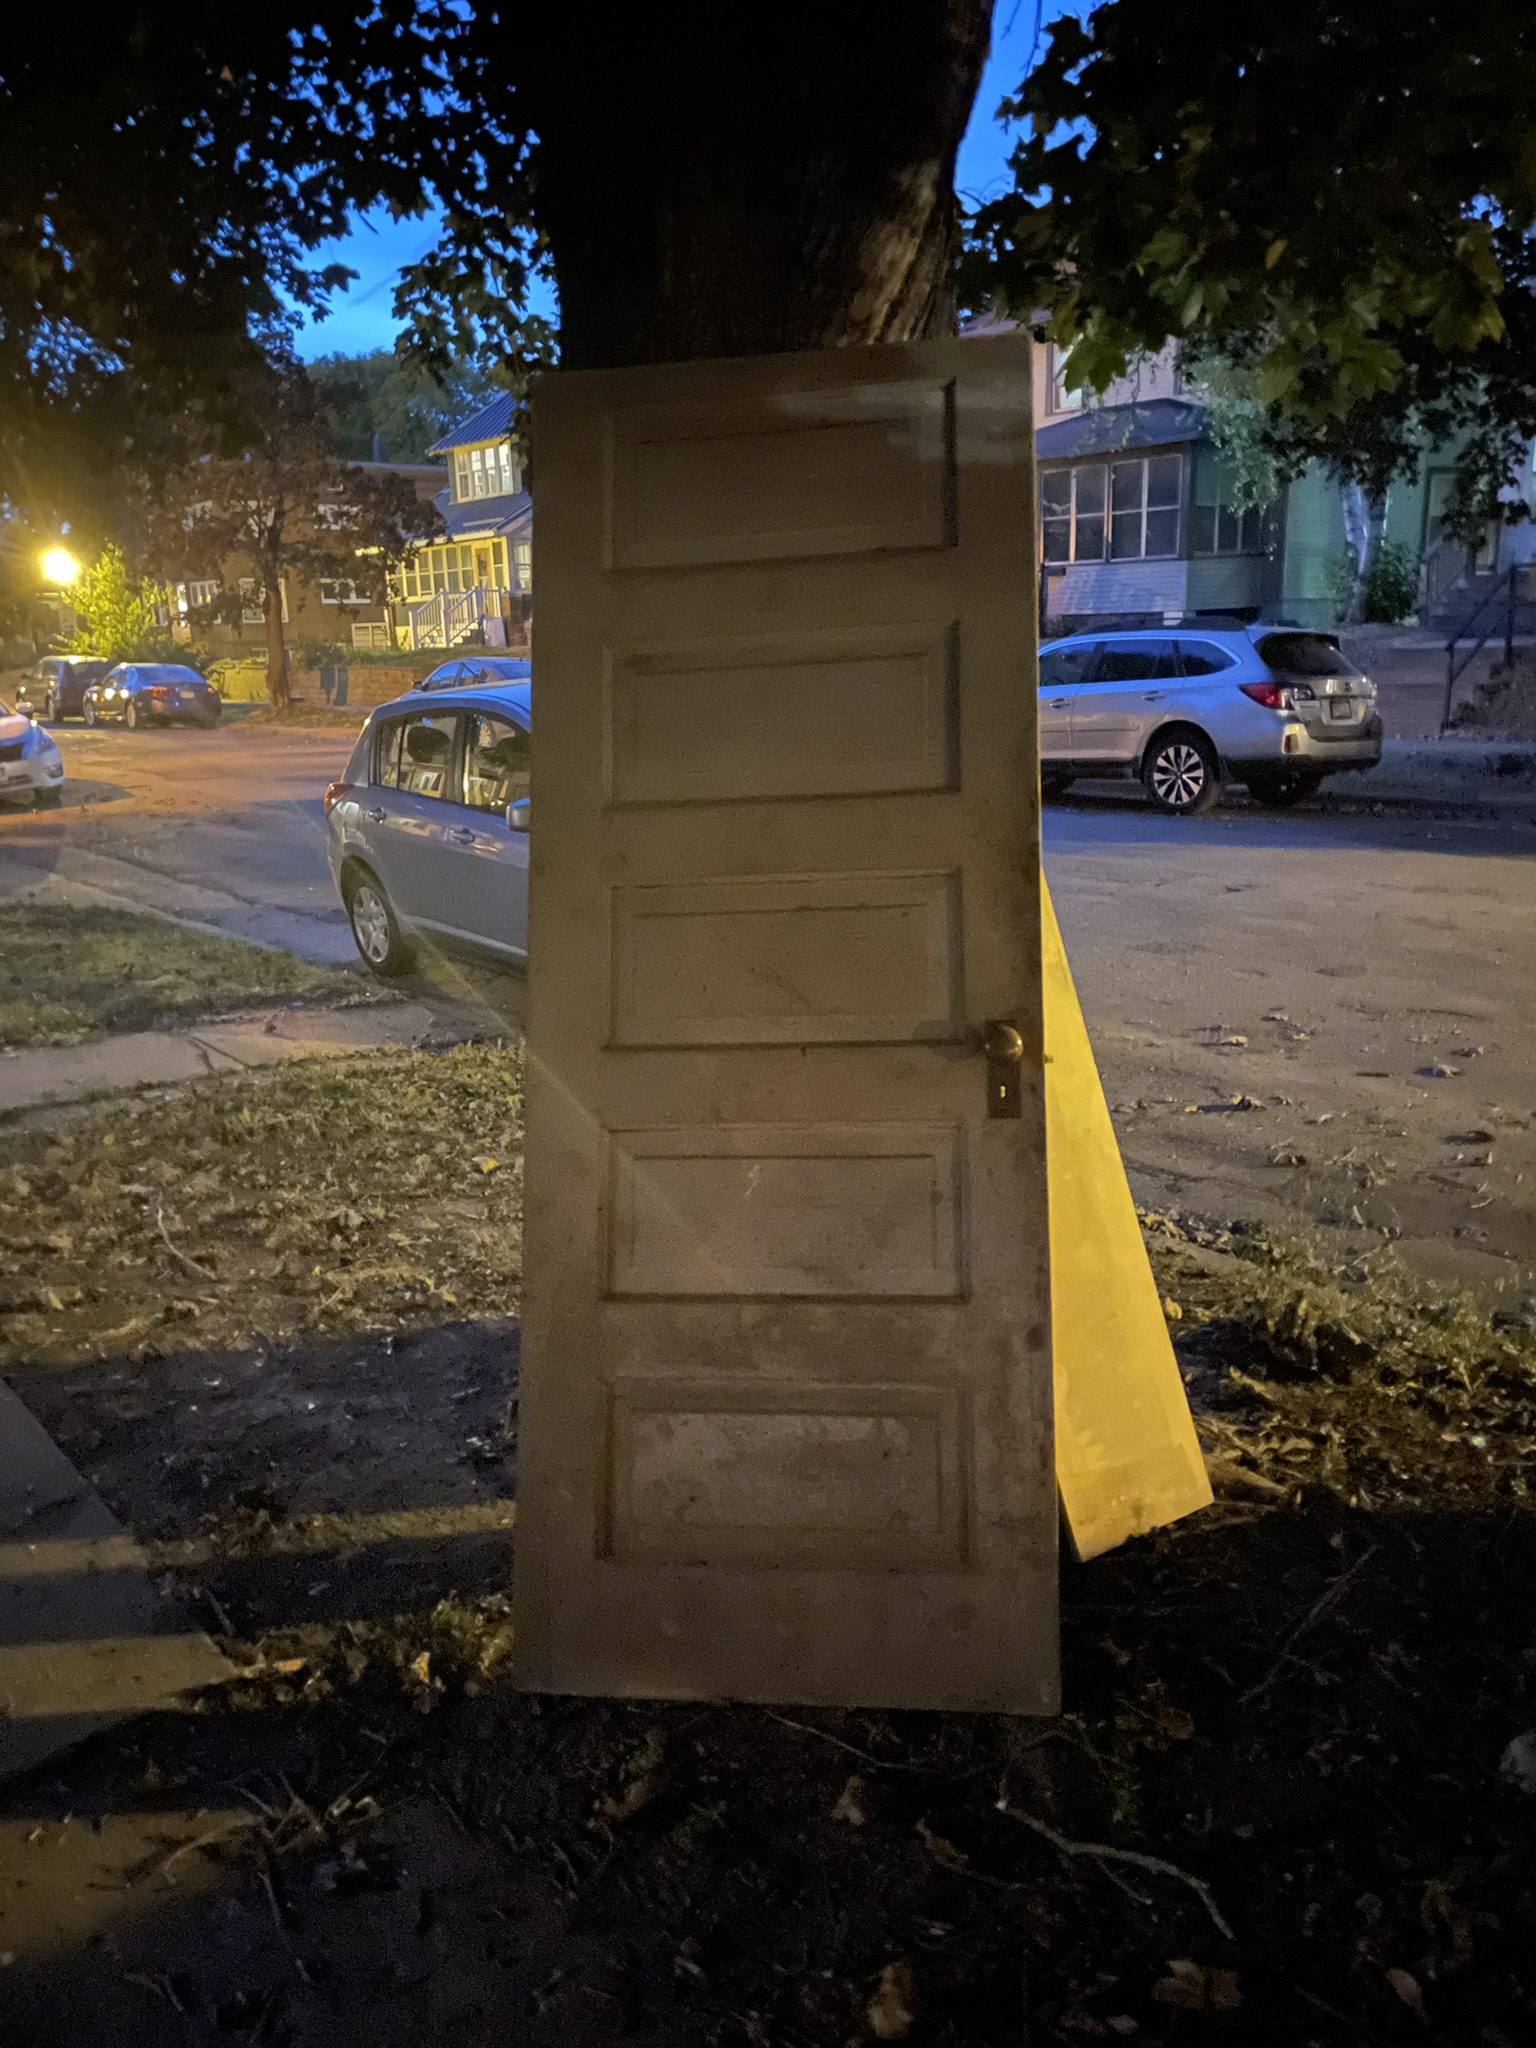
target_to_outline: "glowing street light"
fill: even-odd
[[[59,544],[45,550],[41,557],[40,566],[43,577],[50,586],[61,588],[74,584],[81,572],[81,564],[68,549]]]

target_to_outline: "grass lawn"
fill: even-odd
[[[237,939],[209,936],[159,919],[121,910],[21,903],[0,906],[0,1047],[70,1046],[110,1033],[142,1030],[284,1000],[332,1003],[367,993],[357,976],[314,968],[286,953],[253,946]]]

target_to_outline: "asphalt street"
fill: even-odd
[[[1135,793],[1106,787],[1048,807],[1044,827],[1047,868],[1134,1185],[1142,1202],[1222,1222],[1259,1219],[1316,1229],[1342,1260],[1396,1255],[1429,1276],[1466,1283],[1513,1306],[1536,1291],[1536,816],[1264,814],[1240,800],[1209,818],[1176,821],[1153,813]],[[217,732],[60,733],[70,779],[62,811],[0,810],[0,900],[35,891],[161,910],[334,965],[355,958],[325,864],[321,794],[346,761],[348,734],[232,725]]]

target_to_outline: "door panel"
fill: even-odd
[[[1029,346],[1015,338],[549,377],[535,400],[542,467],[538,829],[532,842],[526,1243],[516,1604],[521,1682],[560,1691],[1051,1711],[1056,1703],[1055,1538],[1041,1052]],[[1023,1038],[1016,1085],[997,1094],[979,1043],[987,1020],[1008,1020]]]
[[[1042,762],[1068,762],[1073,756],[1072,712],[1076,698],[1095,666],[1099,646],[1094,642],[1079,642],[1044,654],[1039,661],[1039,740]]]
[[[462,805],[456,805],[446,835],[453,858],[453,908],[444,913],[454,929],[480,943],[520,955],[526,952],[529,833],[510,829],[505,815],[508,804],[529,796],[528,733],[512,721],[491,713],[466,712]]]
[[[1074,694],[1072,713],[1073,753],[1078,760],[1122,764],[1137,757],[1141,739],[1166,709],[1178,672],[1172,641],[1162,637],[1104,641],[1091,680]]]
[[[409,716],[382,726],[377,743],[377,786],[369,791],[368,842],[390,900],[409,921],[429,929],[442,925],[453,901],[453,867],[446,832],[458,812],[453,802],[460,714],[452,708]]]

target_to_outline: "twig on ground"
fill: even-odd
[[[1342,1595],[1349,1585],[1377,1553],[1379,1546],[1372,1545],[1332,1581],[1304,1616],[1288,1634],[1266,1676],[1256,1685],[1239,1697],[1238,1706],[1243,1707],[1265,1694],[1277,1679],[1296,1642]]]
[[[1069,1857],[1086,1857],[1102,1864],[1120,1863],[1174,1879],[1188,1886],[1200,1900],[1219,1932],[1229,1941],[1236,1940],[1233,1931],[1217,1906],[1210,1890],[1201,1879],[1167,1860],[1141,1852],[1098,1843],[1075,1841],[1036,1817],[1011,1806],[1004,1793],[1000,1793],[995,1809],[1014,1819],[1048,1841],[1062,1854]]]
[[[171,1238],[165,1225],[163,1203],[157,1205],[157,1225],[159,1233],[167,1248],[178,1261],[196,1275],[211,1282],[217,1282],[217,1275],[181,1250]]]
[[[769,1718],[794,1731],[820,1739],[876,1769],[910,1772],[923,1775],[944,1775],[926,1766],[906,1762],[882,1760],[829,1732],[793,1719],[767,1707],[760,1709]]]

